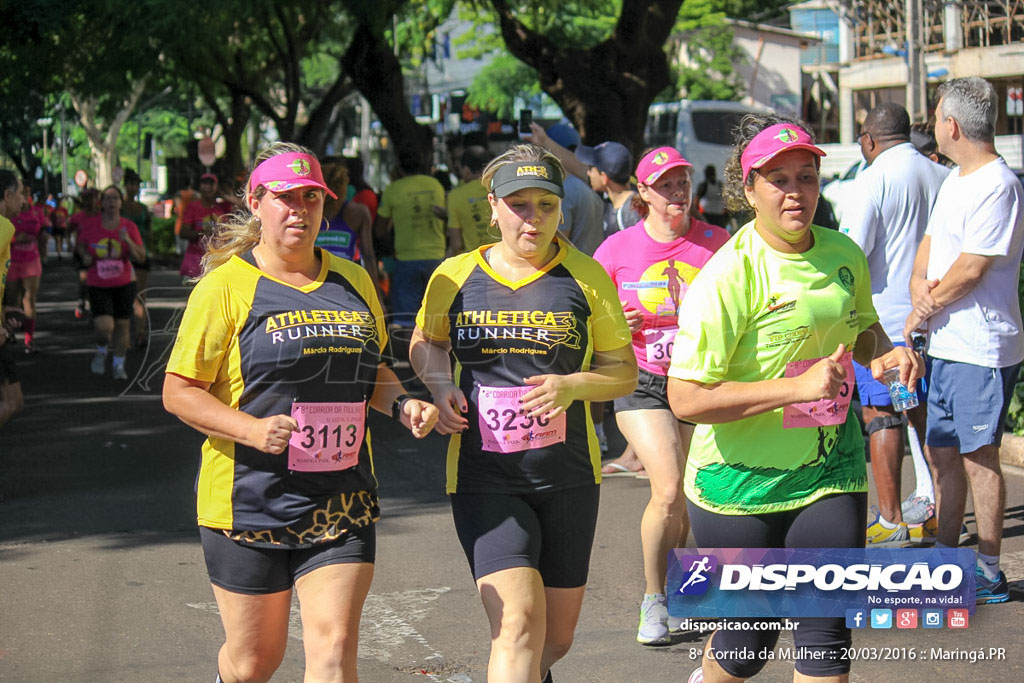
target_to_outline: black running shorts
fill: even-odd
[[[375,559],[375,524],[370,524],[347,531],[339,540],[306,548],[264,548],[241,543],[227,537],[221,530],[200,527],[200,535],[211,583],[230,592],[254,595],[274,593],[289,590],[300,577],[318,568],[330,565],[349,563],[373,563]]]
[[[540,572],[545,588],[576,588],[586,584],[599,504],[599,486],[593,485],[550,492],[519,494],[483,493],[453,493],[450,498],[456,530],[476,581],[491,573],[515,567],[532,567]]]

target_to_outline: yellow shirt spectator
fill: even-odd
[[[461,231],[464,252],[475,251],[478,247],[496,242],[500,237],[497,228],[490,228],[491,208],[487,201],[487,191],[479,179],[472,179],[458,186],[449,193],[447,206],[448,214],[448,229]]]
[[[439,260],[444,258],[446,245],[443,219],[438,216],[433,207],[444,209],[445,203],[445,193],[439,181],[427,175],[410,175],[392,182],[384,191],[377,215],[393,220],[395,256],[399,261],[422,260]]]

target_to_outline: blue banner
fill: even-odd
[[[965,609],[972,615],[975,609],[975,552],[970,549],[796,549],[702,548],[698,549],[675,549],[670,552],[666,586],[670,614],[675,617],[705,618],[736,617],[845,617],[848,610],[917,609]]]

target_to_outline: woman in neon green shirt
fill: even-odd
[[[851,358],[869,367],[879,379],[886,368],[899,367],[902,381],[909,383],[924,374],[923,360],[911,350],[891,347],[872,305],[868,267],[862,251],[846,236],[811,224],[819,197],[818,164],[823,153],[801,125],[769,114],[745,117],[733,153],[725,169],[725,194],[731,212],[753,209],[755,217],[715,254],[691,285],[678,316],[682,320],[669,371],[668,396],[676,417],[697,423],[683,482],[695,541],[701,547],[863,547],[867,478],[860,426],[849,408],[854,379]],[[794,635],[797,648],[810,654],[796,661],[797,679],[848,680],[850,662],[841,655],[852,639],[843,619],[802,619]],[[736,655],[773,650],[778,630],[717,631],[708,646],[724,656],[706,657],[690,681],[736,681],[755,675],[766,662]]]

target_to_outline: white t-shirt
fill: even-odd
[[[839,229],[854,240],[866,254],[870,272],[873,302],[884,330],[891,341],[902,341],[903,328],[912,308],[908,286],[918,245],[925,233],[929,216],[943,181],[950,170],[920,154],[909,141],[886,150],[858,175],[854,182],[855,201],[846,202]]]
[[[994,256],[994,260],[982,278],[969,293],[947,306],[929,319],[929,355],[942,359],[963,362],[991,368],[1007,367],[1024,360],[1024,340],[1018,296],[1018,280],[1024,243],[1024,188],[1002,159],[998,158],[966,176],[960,176],[958,168],[954,168],[941,187],[926,233],[931,239],[927,277],[941,280],[961,253]]]

